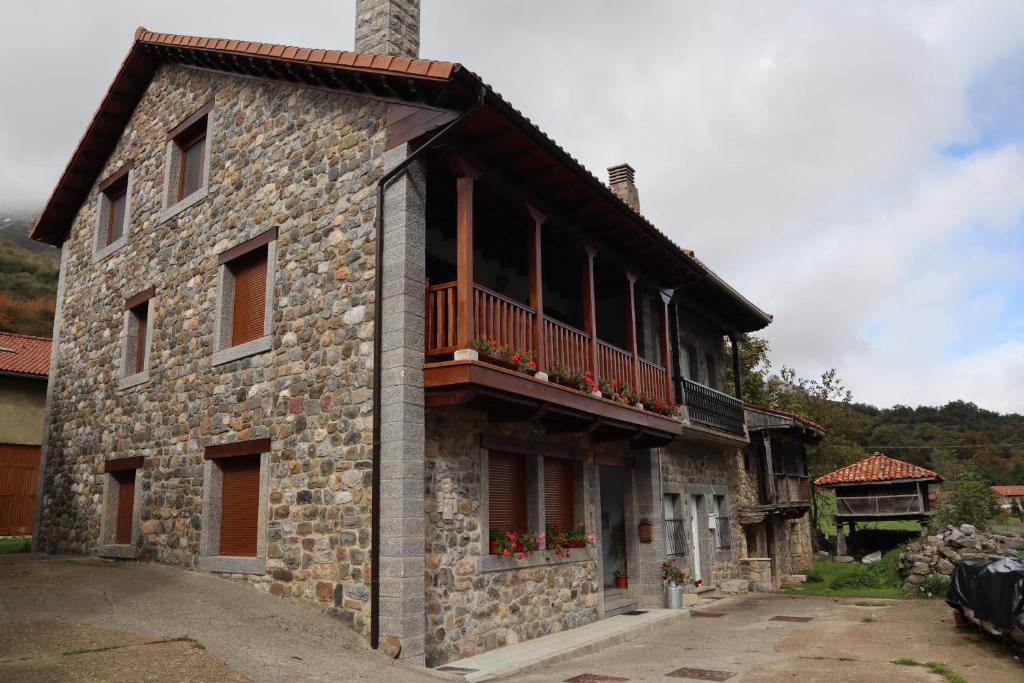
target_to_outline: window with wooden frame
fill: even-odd
[[[544,458],[543,465],[544,503],[545,527],[555,527],[561,529],[571,529],[576,527],[575,514],[575,503],[572,461],[561,458]]]
[[[204,475],[203,524],[200,567],[212,571],[261,574],[265,571],[270,438],[207,446],[204,451],[205,466]]]
[[[260,472],[260,454],[221,459],[218,463],[222,477],[221,482],[219,554],[223,556],[248,557],[255,557],[257,553],[259,510]]]
[[[221,253],[217,259],[221,269],[220,278],[219,313],[215,323],[215,334],[217,341],[214,363],[221,363],[269,350],[271,346],[271,323],[273,288],[273,277],[277,230],[273,229]]]
[[[209,101],[168,133],[167,161],[165,187],[164,213],[160,220],[168,218],[206,196],[210,170],[210,148],[213,102]]]
[[[527,473],[526,460],[522,455],[492,451],[488,454],[488,518],[490,531],[511,532],[521,532],[528,531],[527,507]]]
[[[110,245],[120,239],[124,234],[127,204],[127,174],[125,174],[113,185],[107,188],[104,193],[108,204],[107,218],[105,227],[105,237],[104,246]]]
[[[103,463],[102,471],[106,476],[103,522],[101,528],[102,543],[99,552],[101,556],[109,557],[132,558],[136,556],[138,516],[137,473],[143,464],[143,456],[134,456],[108,460]]]
[[[94,259],[103,258],[125,243],[130,220],[131,206],[131,187],[132,171],[130,165],[126,164],[98,184],[98,197],[96,227],[94,246]]]
[[[150,349],[152,332],[152,317],[151,304],[155,295],[155,287],[151,287],[125,300],[125,320],[122,383],[122,388],[147,379],[146,374],[149,368]]]
[[[117,484],[117,495],[116,518],[114,538],[114,543],[121,545],[130,544],[132,539],[136,477],[136,469],[114,472],[113,476]]]

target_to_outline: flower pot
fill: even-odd
[[[497,555],[497,543],[494,541],[490,541],[488,545],[488,555]]]
[[[628,576],[616,576],[615,579],[615,584],[616,588],[621,589],[628,589]]]
[[[673,609],[681,609],[683,606],[683,598],[684,590],[683,586],[672,583],[666,585],[665,598],[665,602],[666,608]]]

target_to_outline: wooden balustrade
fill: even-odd
[[[598,351],[599,376],[608,381],[616,380],[623,385],[632,386],[632,356],[629,352],[602,341],[597,341]]]
[[[536,316],[532,309],[498,293],[476,284],[473,293],[472,309],[475,317],[475,328],[478,338],[488,340],[496,340],[500,346],[513,351],[518,350],[533,351],[533,328]]]
[[[636,389],[640,395],[648,395],[659,400],[666,401],[666,370],[660,366],[639,357],[637,361],[638,366],[637,371],[637,385]]]
[[[543,341],[546,345],[546,354],[549,371],[559,362],[570,370],[592,371],[590,364],[590,339],[586,334],[570,326],[545,316],[544,318]]]
[[[776,502],[781,503],[805,503],[810,501],[809,477],[801,475],[779,474],[775,474],[775,480]]]
[[[453,353],[457,348],[457,282],[448,282],[440,284],[428,286],[426,293],[425,331],[426,355],[431,356]]]

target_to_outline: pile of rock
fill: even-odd
[[[905,579],[903,591],[909,593],[929,575],[952,576],[956,562],[968,559],[981,559],[994,560],[1006,557],[1024,557],[1024,538],[981,532],[968,523],[957,527],[948,526],[936,535],[930,535],[908,546],[899,558],[899,571]]]

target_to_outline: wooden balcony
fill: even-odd
[[[534,309],[475,283],[473,287],[470,310],[475,338],[496,340],[499,346],[533,352],[538,362],[538,371],[548,372],[559,364],[573,371],[578,370],[592,372],[596,380],[617,381],[632,388],[639,393],[667,402],[670,397],[669,375],[664,367],[596,338],[592,335],[547,316],[539,316]],[[429,286],[426,295],[425,354],[428,360],[439,360],[465,346],[457,342],[459,324],[458,285],[455,281]],[[691,383],[695,387],[691,392],[696,403],[701,406],[698,411],[701,423],[742,435],[743,416],[742,404],[725,394]],[[738,415],[738,431],[735,419]]]
[[[919,516],[931,514],[924,506],[921,496],[917,494],[900,494],[896,495],[836,496],[836,517],[886,517]]]
[[[776,503],[781,504],[809,504],[810,500],[810,492],[809,477],[800,475],[774,474],[775,484],[775,493]]]

